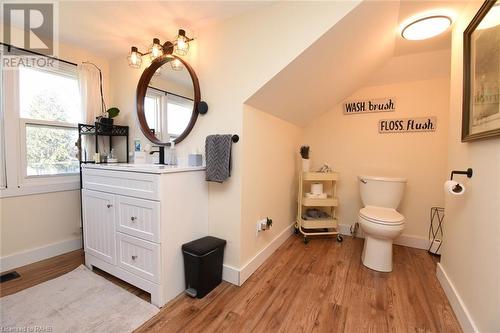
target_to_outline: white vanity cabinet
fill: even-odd
[[[152,294],[150,302],[160,307],[185,290],[183,258],[180,245],[193,240],[208,235],[208,189],[203,168],[190,168],[125,164],[116,166],[106,165],[84,165],[82,171],[82,194],[85,261],[88,268],[97,267]]]

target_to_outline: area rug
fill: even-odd
[[[83,265],[62,276],[8,296],[0,298],[0,332],[127,332],[131,332],[157,313],[159,309],[91,271]]]

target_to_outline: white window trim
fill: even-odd
[[[146,96],[155,100],[156,104],[155,117],[155,121],[158,128],[155,130],[160,130],[155,133],[155,136],[163,137],[163,132],[167,129],[163,127],[167,124],[164,124],[165,120],[163,116],[165,110],[164,109],[164,96],[165,94],[154,89],[148,88],[147,91]]]
[[[58,127],[69,127],[76,128],[77,124],[59,123],[61,122],[26,119],[20,117],[19,94],[19,89],[14,87],[19,87],[19,75],[18,70],[10,69],[4,71],[2,86],[4,98],[4,134],[6,170],[6,181],[7,187],[4,189],[0,189],[0,198],[20,196],[55,192],[77,190],[80,188],[80,179],[79,174],[66,174],[30,177],[26,177],[26,144],[25,131],[26,123],[31,124],[43,124]]]

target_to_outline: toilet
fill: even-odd
[[[359,176],[360,195],[364,206],[359,212],[358,220],[361,228],[365,236],[365,240],[362,255],[362,261],[365,266],[371,269],[382,272],[392,272],[392,248],[393,240],[403,232],[405,219],[403,215],[396,210],[403,196],[405,186],[407,180],[404,178],[395,178],[364,176]]]

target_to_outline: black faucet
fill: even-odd
[[[165,151],[164,146],[155,146],[155,148],[159,148],[159,150],[155,151],[150,151],[150,153],[151,155],[158,152],[159,154],[159,163],[157,164],[165,164]]]

